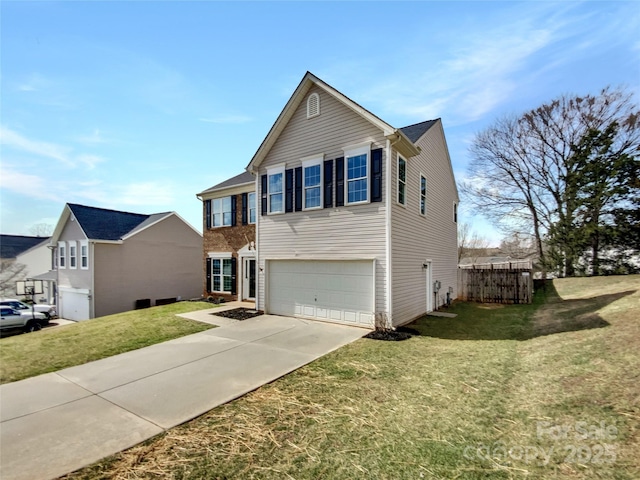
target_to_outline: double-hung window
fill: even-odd
[[[212,223],[213,227],[230,226],[232,225],[232,201],[230,196],[222,198],[214,199],[212,201]]]
[[[398,203],[402,205],[406,205],[406,161],[400,157],[398,157]]]
[[[78,268],[77,267],[77,245],[75,241],[71,241],[73,242],[69,242],[69,268],[74,269]]]
[[[257,223],[256,222],[256,196],[255,192],[252,192],[248,194],[248,223],[253,224]]]
[[[269,169],[267,173],[268,177],[267,189],[268,195],[268,213],[284,213],[284,184],[283,180],[284,174],[284,166],[280,166],[280,167]]]
[[[346,190],[347,204],[351,204],[364,203],[369,201],[369,172],[368,161],[370,153],[370,144],[356,147],[349,149],[345,149],[346,179]]]
[[[305,210],[309,209],[322,208],[322,163],[323,157],[313,157],[315,158],[303,159],[302,163],[303,167],[303,207]]]
[[[232,258],[211,258],[211,269],[212,291],[217,292],[232,292]]]
[[[66,246],[65,242],[58,242],[58,267],[62,269],[66,268]]]
[[[422,175],[420,177],[420,212],[422,215],[426,215],[426,211],[427,207],[426,203],[427,197],[427,182],[426,178]]]
[[[88,242],[86,241],[81,241],[80,244],[80,267],[83,269],[88,269]]]

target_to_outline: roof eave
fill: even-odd
[[[239,184],[232,185],[219,188],[211,188],[197,194],[195,195],[198,199],[202,200],[204,196],[208,196],[209,194],[221,192],[232,189],[249,186],[253,186],[255,184],[255,180],[250,182],[247,182]]]
[[[395,129],[393,133],[386,135],[386,138],[390,140],[393,146],[398,152],[407,157],[412,157],[418,155],[421,151],[420,147],[416,146],[401,130]]]

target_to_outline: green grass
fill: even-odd
[[[112,315],[22,335],[0,338],[0,383],[7,383],[100,359],[212,328],[213,326],[175,316],[179,314],[211,307],[207,302],[180,302],[174,304]]]
[[[411,326],[422,334],[401,343],[363,339],[330,354],[274,382],[138,446],[72,474],[68,478],[279,479],[512,479],[640,479],[640,391],[639,326],[640,276],[558,280],[545,292],[538,292],[533,306],[457,304],[451,309],[459,316],[454,319],[424,317]],[[617,429],[614,435],[596,432],[600,424]],[[554,437],[552,427],[568,429],[566,438]],[[583,427],[593,427],[592,438],[581,438]]]

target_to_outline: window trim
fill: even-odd
[[[211,228],[219,228],[233,226],[233,208],[232,203],[233,201],[232,196],[228,195],[228,196],[211,199]],[[224,207],[224,200],[228,198],[229,200],[229,211],[225,212]],[[216,214],[221,216],[221,225],[215,225],[215,216]],[[229,224],[224,224],[225,214],[226,213],[229,213]],[[215,209],[216,202],[219,202],[220,206],[219,211]]]
[[[324,205],[324,196],[323,192],[324,178],[323,166],[324,158],[324,154],[322,155],[317,155],[310,157],[306,157],[302,159],[302,196],[303,210],[315,210],[322,209]],[[319,168],[320,175],[319,184],[307,188],[306,181],[306,177],[305,173],[306,169],[315,166]],[[306,202],[306,192],[308,188],[317,188],[319,191],[319,203],[317,206],[307,207]]]
[[[276,166],[268,168],[267,171],[267,215],[274,215],[285,214],[285,164],[281,164]],[[281,185],[282,185],[280,193],[272,193],[270,189],[270,178],[277,175],[281,175]],[[272,211],[271,206],[271,196],[279,194],[282,198],[282,209],[279,211]]]
[[[256,201],[257,197],[256,192],[248,192],[247,199],[247,224],[256,224],[257,220],[257,203]],[[251,214],[252,210],[254,213],[254,218],[251,222]],[[253,204],[251,198],[253,195]]]
[[[419,211],[422,216],[426,217],[427,209],[427,200],[428,184],[426,176],[424,174],[420,173],[419,187],[418,192],[419,190],[419,196],[420,200],[419,205]],[[422,189],[422,185],[424,179],[424,195]]]
[[[87,240],[81,240],[80,243],[79,255],[78,255],[80,260],[79,265],[82,270],[88,270],[89,268],[89,245]],[[85,249],[85,254],[83,254],[83,249]],[[83,263],[87,263],[84,266]]]
[[[77,269],[78,265],[78,257],[77,242],[75,241],[69,241],[68,244],[68,251],[69,269]]]
[[[66,242],[62,241],[58,241],[58,250],[57,254],[58,262],[58,268],[61,269],[66,269]]]
[[[344,158],[344,174],[345,206],[365,204],[371,203],[371,189],[370,185],[371,179],[371,145],[370,141],[365,143],[351,146],[343,148]],[[366,176],[353,179],[349,179],[348,171],[349,161],[350,158],[361,156],[361,155],[365,155]],[[366,200],[363,200],[351,202],[349,200],[349,184],[352,182],[364,179],[366,188]]]
[[[233,290],[233,285],[231,284],[229,291],[224,290],[224,260],[232,261],[233,255],[229,252],[209,252],[208,256],[211,260],[211,265],[209,273],[211,277],[211,293],[230,294]],[[216,259],[220,261],[220,274],[213,274],[213,263]],[[214,290],[214,277],[220,277],[220,285],[222,288],[222,290]],[[233,276],[231,272],[228,276],[231,277],[231,281],[233,281]]]
[[[407,167],[408,165],[405,159],[404,160],[399,154],[397,157],[397,194],[396,200],[397,204],[406,207],[407,203]],[[400,166],[401,162],[404,163],[404,179],[400,179]],[[403,187],[403,202],[400,201],[400,195],[401,187]]]

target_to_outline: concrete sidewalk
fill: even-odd
[[[280,316],[264,315],[240,322],[214,317],[212,322],[226,325],[178,339],[79,366],[0,386],[0,477],[4,480],[34,480],[55,478],[97,461],[198,416],[217,406],[239,397],[365,335],[368,331],[361,328],[330,324]],[[203,316],[210,313],[193,312]]]

